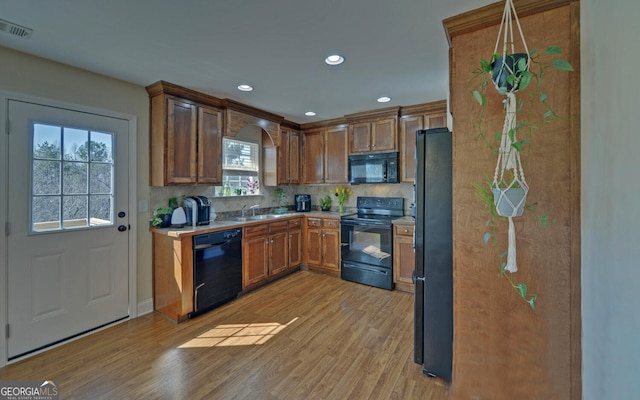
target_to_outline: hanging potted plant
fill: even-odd
[[[524,122],[517,122],[516,116],[525,109],[526,100],[517,98],[517,94],[529,88],[527,99],[536,99],[545,106],[545,111],[542,117],[548,121],[558,117],[548,103],[548,96],[543,90],[543,80],[546,70],[551,67],[563,71],[573,71],[571,64],[565,60],[558,58],[545,65],[536,49],[529,51],[512,0],[506,0],[498,36],[492,57],[488,61],[483,59],[468,83],[469,91],[482,108],[479,120],[473,124],[478,131],[477,137],[485,142],[491,150],[498,154],[493,179],[487,179],[487,184],[473,184],[477,191],[489,209],[490,220],[487,225],[495,226],[497,220],[507,218],[509,228],[507,252],[497,251],[501,255],[501,272],[525,301],[535,310],[536,295],[528,293],[526,285],[521,283],[516,284],[506,272],[513,273],[517,272],[515,230],[512,218],[521,216],[526,209],[532,209],[525,204],[529,188],[526,181],[521,156],[524,147],[530,144],[535,125],[531,119]],[[502,132],[496,132],[493,138],[500,144],[494,146],[481,128],[487,105],[487,90],[492,84],[503,98],[504,122]],[[556,56],[563,52],[558,46],[550,46],[545,49],[546,55]],[[522,50],[516,51],[514,40],[514,25],[519,33]],[[485,243],[492,239],[497,248],[496,236],[489,232],[484,237]],[[528,131],[528,137],[518,140],[517,132]],[[547,216],[539,216],[542,223],[546,226]],[[527,110],[530,117],[534,117],[532,110]]]

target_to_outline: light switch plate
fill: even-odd
[[[139,200],[138,205],[138,212],[148,212],[148,200],[144,199],[143,200]]]

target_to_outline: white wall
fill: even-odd
[[[35,57],[0,46],[0,90],[29,95],[133,115],[137,116],[137,187],[139,200],[149,200],[148,174],[149,101],[147,93],[143,87],[117,80],[93,73]],[[138,230],[136,236],[138,242],[137,251],[137,303],[144,302],[152,297],[151,249],[151,236],[148,230],[148,211],[139,210],[137,221]],[[0,200],[0,210],[4,211],[5,198]],[[0,149],[2,155],[5,149]]]
[[[625,399],[638,398],[640,391],[640,293],[640,210],[640,130],[638,120],[640,109],[640,80],[637,75],[640,64],[640,0],[603,1],[599,0],[581,0],[581,25],[582,109],[581,113],[582,195],[582,310],[583,396],[585,400]]]

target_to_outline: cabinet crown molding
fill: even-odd
[[[400,110],[401,106],[395,106],[382,109],[371,110],[358,113],[351,114],[345,115],[346,120],[350,122],[354,122],[366,120],[371,120],[375,119],[382,118],[398,117]]]
[[[500,1],[492,4],[451,17],[444,19],[443,24],[449,45],[451,46],[451,39],[456,36],[482,29],[489,26],[500,24],[504,8],[504,1]],[[563,6],[572,3],[578,3],[580,0],[515,0],[514,2],[517,9],[518,17],[520,18],[547,10]]]
[[[145,88],[150,97],[154,97],[158,95],[165,94],[178,97],[205,105],[220,108],[224,106],[223,100],[213,96],[209,95],[190,89],[161,80],[150,85]]]
[[[446,112],[447,108],[447,100],[441,100],[439,101],[430,102],[428,103],[418,104],[410,106],[402,107],[400,111],[400,117],[428,114],[436,112]]]

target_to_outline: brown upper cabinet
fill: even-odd
[[[246,125],[257,125],[265,132],[263,140],[263,168],[266,178],[262,182],[268,186],[276,186],[276,149],[280,141],[280,123],[285,119],[280,116],[227,99],[221,99],[163,81],[159,81],[146,87],[151,102],[150,131],[150,185],[154,186],[203,184],[208,185],[220,185],[222,181],[222,136],[234,136]]]
[[[444,127],[447,125],[446,116],[446,100],[439,101],[412,106],[402,108],[400,120],[400,181],[404,183],[414,183],[416,168],[415,152],[416,140],[416,131],[424,129],[428,129]]]
[[[347,138],[348,128],[346,124],[341,124],[322,127],[311,128],[303,132],[303,173],[302,184],[326,183],[341,184],[347,183],[348,179],[347,172]]]
[[[360,153],[378,152],[397,151],[398,146],[397,139],[397,130],[399,107],[394,107],[370,112],[347,115],[346,117],[349,122],[349,154]]]
[[[180,185],[220,185],[222,180],[221,158],[222,136],[236,136],[240,130],[249,125],[259,126],[263,132],[262,174],[264,186],[311,184],[348,184],[348,154],[400,151],[401,182],[413,184],[415,173],[415,132],[420,129],[446,127],[446,100],[404,107],[394,107],[347,115],[341,118],[299,125],[274,114],[227,99],[220,99],[166,82],[160,81],[146,87],[151,102],[150,155],[150,186]]]
[[[181,88],[161,81],[146,88],[151,98],[150,157],[150,186],[158,186],[188,184],[219,184],[221,180],[221,143],[223,124],[222,110],[216,101],[211,101],[205,104],[193,100],[205,95],[191,96]]]
[[[301,148],[300,132],[282,126],[280,134],[280,144],[278,147],[278,163],[277,167],[278,185],[298,185],[300,182],[300,146]]]

